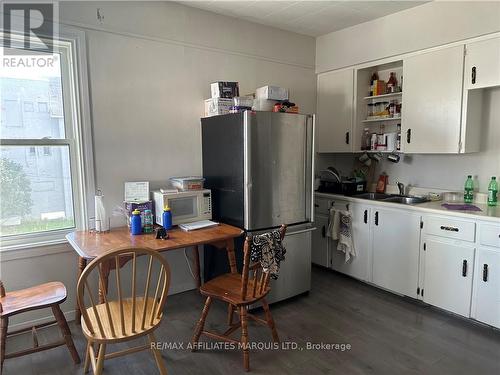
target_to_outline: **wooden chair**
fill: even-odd
[[[203,334],[214,339],[221,340],[235,344],[242,348],[243,354],[243,362],[245,370],[249,372],[248,326],[248,318],[267,326],[271,329],[273,341],[279,343],[279,337],[267,302],[265,298],[270,291],[270,273],[263,270],[260,262],[250,263],[250,249],[251,237],[247,237],[244,244],[244,257],[242,274],[234,273],[224,274],[209,281],[200,287],[201,294],[207,298],[200,318],[197,324],[192,340],[193,351],[198,347],[199,338]],[[228,322],[229,328],[221,334],[204,330],[205,321],[213,299],[221,300],[228,303]],[[265,313],[265,320],[247,312],[248,306],[260,301]],[[241,326],[241,340],[234,339],[229,336]],[[280,229],[280,236],[283,241],[287,227],[283,225]],[[233,323],[234,310],[239,314],[239,322]]]
[[[170,269],[166,260],[156,251],[146,248],[122,248],[107,253],[93,260],[84,270],[79,280],[77,291],[78,301],[82,314],[82,330],[88,341],[85,358],[84,373],[86,373],[91,365],[95,374],[101,374],[105,360],[144,350],[151,350],[160,374],[167,374],[164,362],[158,349],[152,344],[157,342],[153,332],[160,326],[170,282]],[[144,336],[148,336],[148,344],[106,354],[107,345],[132,340]],[[137,258],[143,254],[147,261],[147,273],[144,287],[137,285],[136,278]],[[117,300],[108,300],[109,290],[103,276],[111,269],[115,269],[115,283]],[[124,293],[126,286],[122,284],[122,268],[128,261],[132,262],[130,269],[131,274],[130,297],[125,298]],[[92,279],[91,274],[95,274],[99,287],[90,288]],[[101,302],[97,303],[96,294],[92,290],[99,289]],[[90,298],[89,308],[85,301],[85,294]]]
[[[21,290],[6,293],[3,283],[0,280],[0,374],[2,373],[4,360],[30,354],[37,352],[54,348],[63,345],[67,346],[75,364],[80,363],[80,358],[73,342],[70,329],[59,305],[66,300],[67,295],[65,286],[59,282],[51,282]],[[10,317],[21,313],[51,307],[55,320],[19,330],[8,332],[8,323]],[[33,348],[23,350],[6,354],[6,337],[28,331],[32,331],[33,339]],[[63,339],[56,342],[39,346],[36,329],[58,323]]]

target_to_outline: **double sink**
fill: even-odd
[[[356,198],[379,201],[396,203],[408,205],[421,203],[428,202],[428,199],[420,197],[414,196],[400,195],[396,195],[380,193],[363,193],[357,194],[352,196]]]

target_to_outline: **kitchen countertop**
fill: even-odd
[[[377,206],[383,206],[389,208],[394,208],[405,209],[449,216],[457,216],[457,217],[474,219],[486,221],[492,221],[500,225],[500,206],[490,207],[485,204],[477,203],[473,203],[483,211],[461,211],[449,210],[441,206],[444,201],[434,201],[409,205],[391,202],[388,202],[358,198],[351,196],[347,196],[339,194],[335,194],[315,192],[315,196],[329,198],[333,198],[350,202],[362,202],[366,204]]]

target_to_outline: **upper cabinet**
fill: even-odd
[[[471,43],[466,45],[465,70],[465,88],[470,89],[483,88],[487,87],[500,86],[500,38],[495,38]]]
[[[348,152],[352,151],[353,93],[354,87],[354,69],[349,69],[341,71],[325,73],[318,75],[317,88],[318,92],[317,99],[316,134],[316,152]]]
[[[404,59],[404,79],[402,119],[402,139],[404,152],[413,153],[460,153],[461,118],[462,110],[462,88],[464,56],[464,45],[458,46],[415,55]]]

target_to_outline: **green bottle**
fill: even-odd
[[[468,175],[467,179],[465,183],[464,196],[464,202],[467,203],[473,203],[473,198],[474,198],[473,194],[474,188],[474,184],[472,179],[472,175]]]
[[[487,202],[488,206],[496,206],[497,204],[498,183],[496,180],[496,177],[493,176],[489,184],[488,189],[488,198]]]

